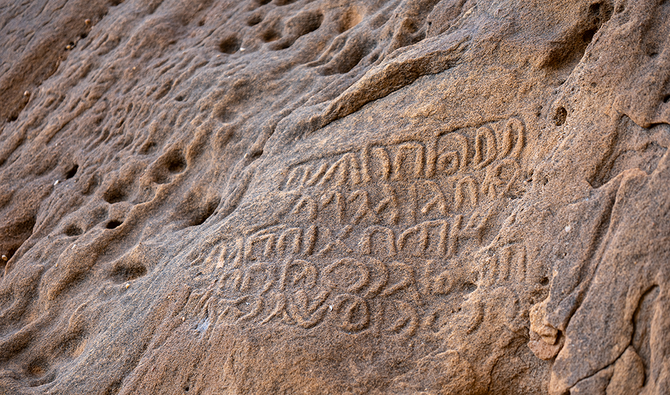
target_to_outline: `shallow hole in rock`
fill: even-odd
[[[66,179],[70,179],[74,177],[76,174],[78,170],[78,166],[79,165],[75,164],[66,172],[65,177]]]
[[[263,5],[265,5],[271,2],[271,0],[257,0],[257,3],[262,6]]]
[[[83,32],[85,33],[81,33],[80,35],[80,39],[84,39],[87,38],[88,34],[87,36],[87,33]]]
[[[147,274],[147,268],[143,265],[138,263],[136,264],[122,264],[115,267],[114,268],[111,273],[112,278],[118,283],[121,283],[131,281],[141,277]]]
[[[111,220],[106,224],[106,228],[109,229],[114,229],[121,225],[122,223],[121,221],[115,220]]]
[[[114,187],[116,188],[111,188],[103,195],[103,199],[107,202],[111,204],[117,203],[122,201],[125,200],[126,196],[125,192],[120,188],[118,187]]]
[[[540,284],[544,286],[548,285],[549,281],[548,277],[545,276],[541,278],[539,282],[540,282]]]
[[[154,151],[157,145],[155,142],[149,141],[151,142],[147,142],[141,146],[140,150],[140,154],[144,154],[145,155]]]
[[[48,369],[48,365],[45,360],[44,360],[40,358],[30,363],[27,368],[27,373],[31,376],[39,377],[44,375],[47,371]]]
[[[279,33],[271,29],[262,33],[261,37],[264,42],[272,42],[278,40],[280,37]]]
[[[175,97],[175,100],[180,102],[184,101],[185,97],[182,95],[178,95],[180,96]]]
[[[300,36],[308,34],[319,29],[323,21],[323,14],[319,12],[314,12],[316,13],[302,14],[300,17],[300,28],[298,33]]]
[[[342,33],[352,28],[361,22],[362,16],[355,8],[351,8],[345,12],[342,17],[339,23],[338,30],[339,33]]]
[[[272,49],[273,50],[283,50],[288,48],[293,44],[289,41],[281,41],[277,43],[276,43]]]
[[[470,293],[474,292],[477,288],[477,287],[474,283],[468,282],[464,284],[463,287],[464,292],[469,294]]]
[[[236,36],[232,35],[225,38],[220,41],[219,46],[219,51],[223,53],[230,54],[234,54],[240,49],[241,45],[240,40]]]
[[[220,199],[216,199],[210,202],[205,208],[199,215],[195,216],[189,226],[198,226],[204,223],[207,219],[213,215],[220,202]]]
[[[167,160],[166,165],[167,170],[171,173],[178,173],[183,172],[187,165],[185,159],[180,152],[174,152],[168,156]]]
[[[666,95],[663,99],[664,104],[665,103],[669,103],[670,101],[670,94]]]
[[[250,16],[248,20],[247,21],[247,25],[250,26],[254,26],[263,21],[263,16],[260,14],[255,14],[251,16]]]
[[[288,5],[296,1],[297,0],[276,0],[275,3],[279,6],[283,6]]]
[[[582,34],[582,40],[586,43],[590,43],[592,40],[594,36],[597,31],[597,29],[589,29]]]
[[[65,234],[70,237],[75,236],[81,235],[83,233],[81,228],[74,224],[70,224],[72,225],[67,226],[65,230]]]
[[[589,13],[593,15],[597,15],[600,13],[601,3],[594,3],[589,6]]]
[[[557,126],[562,126],[565,122],[567,118],[567,111],[564,107],[560,106],[562,107],[557,108],[554,118],[555,124]]]

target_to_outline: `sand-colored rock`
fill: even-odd
[[[0,3],[0,253],[0,373],[0,394],[35,394],[668,394],[670,385],[670,2],[661,0],[484,1],[468,0],[251,0],[247,1],[183,0],[40,0]]]

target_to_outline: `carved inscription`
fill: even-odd
[[[464,257],[464,252],[479,249],[496,234],[491,224],[498,222],[509,200],[523,192],[521,159],[525,141],[525,126],[517,117],[473,128],[437,133],[426,140],[409,140],[370,144],[361,149],[290,165],[277,193],[280,201],[275,221],[235,235],[227,235],[205,260],[216,269],[219,318],[231,322],[250,322],[261,325],[276,321],[307,329],[327,323],[346,333],[357,333],[373,327],[391,336],[410,337],[419,331],[438,332],[451,312],[441,310],[442,300],[455,293],[472,292],[468,278],[474,272],[478,286],[486,287],[511,281],[527,281],[526,249],[521,242],[509,243],[467,267],[462,263],[473,261],[472,254]],[[485,311],[477,307],[470,330],[475,330]]]
[[[424,187],[431,188],[435,193],[440,189],[434,187],[436,182],[447,190],[444,198],[453,201],[477,203],[480,194],[494,198],[506,193],[519,175],[519,162],[525,143],[525,127],[518,118],[487,124],[475,130],[460,130],[436,133],[430,140],[407,140],[390,143],[369,144],[359,150],[291,165],[279,189],[286,191],[317,187],[329,189],[343,187],[354,189],[361,188],[368,184],[381,185],[398,182],[411,184],[419,180],[431,180],[432,184],[423,183]],[[447,210],[446,199],[441,209]]]

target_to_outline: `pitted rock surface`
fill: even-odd
[[[505,0],[246,0],[39,0],[0,2],[0,314],[0,393],[13,394],[578,394],[670,394],[670,1],[591,0],[540,2]]]

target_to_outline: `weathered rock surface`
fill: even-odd
[[[21,2],[4,0],[0,4],[0,255],[0,378],[0,394],[273,394],[277,393],[370,394],[670,394],[670,0],[483,1],[471,0],[243,0],[41,0]]]

